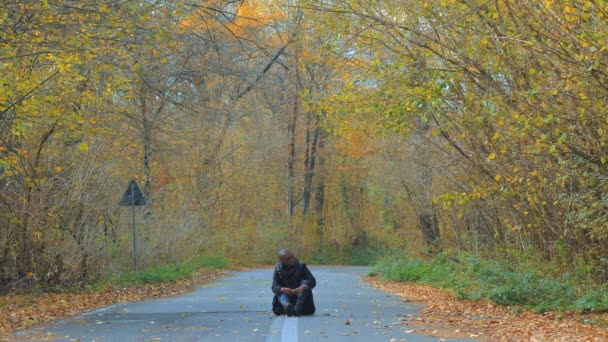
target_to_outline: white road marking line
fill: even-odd
[[[293,317],[286,317],[284,321],[282,332],[282,336],[281,341],[284,342],[297,342],[298,340],[298,331],[297,322],[298,322],[297,318]]]

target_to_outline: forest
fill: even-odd
[[[136,218],[137,259],[141,268],[216,254],[242,265],[274,263],[277,249],[288,246],[307,262],[323,264],[365,264],[382,253],[405,253],[427,256],[465,252],[485,257],[523,258],[530,254],[566,273],[584,267],[598,284],[608,278],[608,187],[606,146],[608,129],[608,1],[598,0],[149,0],[5,0],[0,5],[0,294],[19,288],[80,284],[131,271],[134,257],[132,219]],[[136,179],[147,205],[133,208],[118,205],[130,181]]]

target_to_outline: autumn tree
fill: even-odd
[[[97,169],[108,162],[102,159],[103,150],[97,150],[105,144],[96,144],[97,136],[105,130],[99,124],[104,118],[103,111],[109,88],[108,73],[112,71],[112,65],[103,64],[101,57],[113,43],[129,38],[123,27],[125,18],[131,18],[143,9],[136,6],[79,2],[52,2],[24,1],[3,3],[2,10],[8,20],[2,20],[2,39],[5,49],[3,72],[6,84],[0,96],[5,107],[2,111],[2,215],[2,286],[6,287],[25,282],[43,281],[54,282],[62,278],[81,279],[88,276],[87,267],[91,241],[100,232],[102,236],[109,236],[111,228],[106,220],[108,213],[98,202],[103,201],[95,187],[106,178],[98,175]]]
[[[376,82],[370,89],[377,100],[370,104],[385,126],[405,136],[417,120],[427,122],[433,135],[445,141],[437,146],[444,150],[446,160],[458,159],[458,163],[441,168],[453,183],[434,196],[445,208],[442,218],[446,230],[448,212],[453,209],[461,219],[452,223],[458,227],[459,240],[472,231],[485,242],[525,249],[534,246],[549,256],[554,254],[556,244],[564,244],[570,252],[568,258],[584,255],[588,260],[599,261],[604,244],[603,201],[599,192],[604,186],[600,176],[605,163],[600,149],[603,143],[605,121],[601,103],[604,77],[601,70],[603,40],[595,33],[606,25],[603,6],[591,1],[547,1],[543,2],[505,1],[476,2],[462,1],[393,2],[387,1],[367,4],[344,1],[329,4],[322,11],[343,15],[345,20],[356,21],[350,31],[358,49],[378,51],[378,57],[370,62],[368,77]]]

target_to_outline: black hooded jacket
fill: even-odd
[[[281,306],[278,302],[278,297],[281,293],[280,289],[283,287],[294,289],[302,285],[307,285],[310,291],[302,306],[302,314],[307,315],[314,314],[315,310],[314,300],[312,290],[316,285],[316,280],[306,265],[296,260],[295,266],[287,269],[278,261],[274,269],[272,291],[275,294],[273,300],[273,309],[274,311],[276,306]]]

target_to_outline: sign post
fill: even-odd
[[[135,206],[144,206],[146,203],[145,199],[137,184],[136,180],[132,180],[130,183],[119,204],[121,206],[132,206],[132,221],[133,243],[134,272],[137,272],[137,254],[136,235],[135,212]]]

